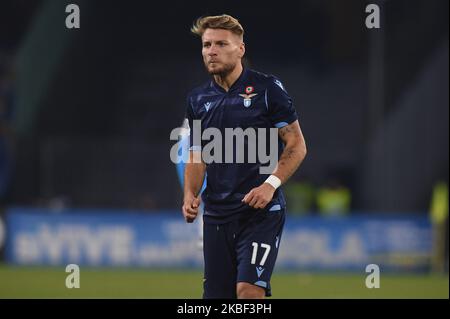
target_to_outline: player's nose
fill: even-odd
[[[212,44],[207,53],[209,56],[213,56],[217,55],[217,51],[215,46],[213,45]]]

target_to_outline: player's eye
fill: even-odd
[[[205,43],[204,42],[203,47],[208,48],[206,47],[210,47],[210,43]]]

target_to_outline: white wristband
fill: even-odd
[[[274,175],[270,175],[266,180],[264,183],[267,183],[274,187],[276,189],[281,186],[281,180],[277,177]]]

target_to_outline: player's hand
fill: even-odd
[[[195,219],[198,213],[198,211],[201,201],[200,197],[196,197],[192,195],[193,196],[186,196],[183,203],[182,209],[183,215],[187,223],[192,223]]]
[[[268,203],[272,200],[275,190],[275,188],[269,184],[268,183],[264,183],[258,187],[254,188],[248,193],[245,196],[242,201],[243,202],[254,208],[259,209],[265,208]]]

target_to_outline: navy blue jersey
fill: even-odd
[[[270,128],[281,128],[297,120],[297,114],[290,97],[279,80],[275,77],[244,68],[239,78],[227,92],[213,80],[191,91],[188,96],[186,116],[191,130],[190,139],[191,149],[200,149],[210,142],[202,140],[199,145],[193,138],[193,120],[201,120],[201,131],[210,128],[218,128],[225,137],[225,128],[266,128],[268,134]],[[266,166],[257,159],[256,163],[224,163],[207,163],[207,185],[202,197],[205,207],[204,213],[206,222],[210,221],[226,222],[239,217],[241,213],[248,211],[250,207],[241,201],[252,188],[260,186],[270,174],[260,174],[260,165]],[[285,200],[282,192],[279,187],[274,194],[273,199],[267,207],[285,208]],[[281,154],[283,145],[278,137],[278,159]],[[266,138],[267,143],[270,138]]]

